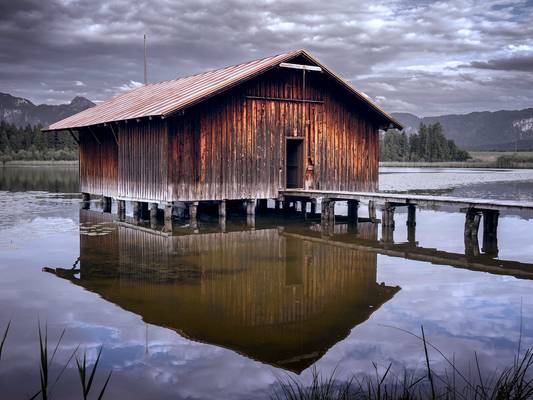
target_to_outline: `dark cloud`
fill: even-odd
[[[526,56],[510,58],[497,59],[486,61],[474,61],[467,65],[473,68],[506,71],[518,71],[533,72],[533,55],[529,56]]]
[[[533,105],[533,94],[523,89],[532,82],[527,73],[533,54],[533,7],[530,1],[454,0],[445,2],[397,0],[365,1],[343,0],[330,2],[293,0],[284,1],[208,0],[193,1],[155,0],[149,2],[59,0],[0,0],[0,90],[28,98],[36,102],[66,102],[76,95],[83,95],[95,101],[104,100],[143,80],[143,32],[148,33],[149,80],[156,81],[241,62],[301,47],[307,48],[390,111],[408,111],[423,115],[441,112],[465,112],[484,109],[523,108]],[[473,78],[464,64],[480,72]]]

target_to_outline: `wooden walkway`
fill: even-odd
[[[283,196],[315,199],[320,198],[341,201],[345,200],[368,201],[373,201],[377,203],[391,203],[397,206],[402,205],[417,205],[427,207],[449,205],[456,206],[462,208],[472,208],[480,210],[515,211],[533,211],[533,202],[487,199],[465,198],[446,196],[421,195],[411,194],[400,194],[377,192],[351,192],[315,190],[288,189],[280,192]]]

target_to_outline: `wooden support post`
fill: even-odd
[[[90,200],[91,198],[89,193],[84,193],[86,192],[82,193],[82,206],[81,204],[82,209],[90,209]]]
[[[464,234],[465,238],[468,237],[477,237],[481,218],[481,214],[480,211],[472,208],[469,208],[466,213],[466,216]]]
[[[125,219],[126,211],[126,207],[125,200],[118,200],[117,203],[117,213],[120,220],[124,220]]]
[[[105,195],[102,199],[102,204],[103,212],[108,213],[112,212],[111,211],[112,205],[112,201],[111,197],[107,197]]]
[[[375,202],[371,200],[368,203],[368,210],[369,218],[373,221],[377,220],[376,219],[376,211]]]
[[[499,252],[498,245],[497,236],[497,232],[499,216],[499,211],[495,210],[482,210],[483,218],[483,228],[482,251],[485,253],[492,256],[497,257]]]
[[[335,223],[335,201],[331,200],[332,199],[323,198],[322,201],[321,221],[322,225],[328,225],[333,226]]]
[[[150,219],[157,219],[158,205],[158,203],[150,203]]]
[[[144,220],[149,218],[149,210],[148,203],[146,202],[140,202],[140,218]]]
[[[223,200],[219,202],[218,206],[218,210],[219,218],[224,219],[226,218],[226,202],[227,201]]]
[[[464,232],[465,254],[468,256],[478,256],[479,254],[478,231],[481,218],[481,214],[480,211],[472,208],[469,208],[466,212],[465,225]]]
[[[285,198],[282,203],[283,211],[284,213],[288,213],[290,210],[290,203],[287,198]]]
[[[190,225],[193,227],[197,227],[198,220],[197,222],[197,220],[198,202],[192,202],[188,204],[189,211]]]
[[[408,214],[406,223],[407,227],[407,239],[409,243],[414,244],[416,241],[416,206],[414,205],[408,205]]]
[[[356,200],[349,200],[347,201],[348,223],[351,224],[357,224],[358,220],[358,212],[359,202]]]
[[[394,229],[395,224],[394,219],[394,213],[395,209],[394,205],[389,202],[385,202],[384,209],[383,207],[382,214],[382,225],[387,227],[391,227]]]
[[[302,200],[300,201],[301,207],[301,212],[305,221],[307,218],[307,200]]]
[[[141,207],[140,202],[136,201],[133,201],[132,204],[132,211],[134,220],[137,221],[140,219],[141,213]]]
[[[268,200],[266,199],[258,199],[257,202],[257,210],[262,213],[263,213],[267,212],[268,206]]]
[[[282,206],[282,201],[277,199],[275,201],[275,211],[278,212],[281,210]]]
[[[172,220],[172,216],[173,204],[171,203],[166,203],[164,209],[164,230],[167,232],[172,232],[173,225]]]
[[[246,200],[246,214],[249,215],[255,216],[256,210],[257,200],[255,199],[250,199]]]
[[[385,243],[389,244],[393,244],[394,242],[394,225],[387,225],[383,224],[383,218],[382,220],[382,241]]]
[[[317,199],[311,199],[311,205],[310,212],[311,216],[315,216],[316,215],[317,203]]]

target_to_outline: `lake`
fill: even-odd
[[[390,365],[397,372],[423,370],[425,363],[423,344],[408,331],[419,335],[422,325],[428,340],[462,367],[472,362],[475,351],[485,374],[508,366],[515,356],[520,338],[522,348],[533,346],[533,240],[533,215],[501,215],[498,230],[498,253],[466,255],[463,237],[464,213],[452,208],[417,210],[416,241],[408,243],[405,210],[397,209],[394,243],[383,244],[380,225],[361,221],[356,229],[339,223],[331,236],[321,235],[316,219],[304,221],[300,216],[258,215],[253,227],[241,216],[233,215],[222,230],[215,217],[203,216],[197,230],[184,222],[168,237],[148,226],[116,221],[113,215],[102,213],[97,201],[92,201],[91,210],[81,210],[76,169],[48,167],[0,169],[0,333],[11,319],[12,323],[0,361],[0,392],[4,398],[29,398],[39,389],[39,350],[38,323],[47,328],[51,349],[65,330],[51,369],[54,378],[76,349],[93,363],[101,345],[103,349],[95,384],[100,388],[107,372],[114,370],[105,398],[174,399],[241,399],[268,398],[280,377],[291,376],[308,383],[314,368],[326,374],[336,369],[339,379],[373,372],[373,361],[382,372]],[[533,201],[533,171],[390,168],[380,170],[380,190]],[[79,392],[75,362],[71,362],[53,391],[53,398],[66,399]],[[435,370],[443,370],[447,364],[435,350],[429,352]],[[367,217],[364,206],[359,217]]]

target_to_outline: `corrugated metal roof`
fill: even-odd
[[[365,96],[303,49],[299,49],[270,57],[182,78],[145,85],[50,125],[47,130],[55,130],[72,129],[116,121],[121,121],[152,116],[166,116],[204,100],[277,66],[281,63],[289,60],[297,56],[302,55],[321,67],[362,100],[367,103],[396,127],[403,128],[399,123]]]

